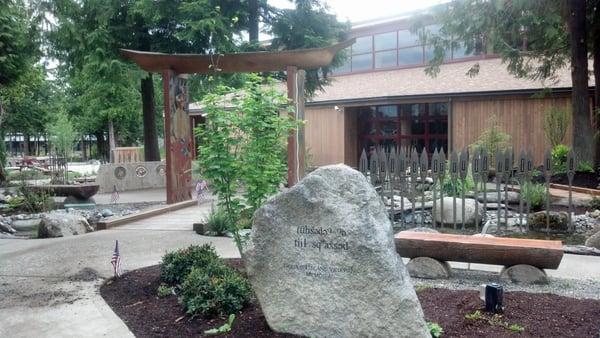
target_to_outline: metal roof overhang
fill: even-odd
[[[170,69],[180,74],[188,74],[197,73],[201,74],[247,72],[261,72],[285,70],[289,66],[294,66],[300,69],[314,69],[330,64],[337,52],[353,44],[356,39],[352,39],[324,48],[301,49],[272,52],[257,52],[222,54],[168,54],[124,49],[120,50],[122,55],[132,60],[144,70],[157,73],[167,69]]]

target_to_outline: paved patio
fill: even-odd
[[[73,237],[35,240],[0,240],[0,337],[125,337],[132,336],[125,324],[117,317],[99,295],[98,288],[104,280],[112,276],[111,256],[114,248],[115,240],[119,240],[124,270],[130,270],[157,264],[164,252],[194,244],[212,243],[222,257],[239,257],[238,253],[231,239],[200,236],[192,232],[192,224],[210,211],[209,202],[200,207],[194,206],[108,230]],[[559,269],[547,271],[551,277],[600,280],[600,257],[565,255]],[[499,266],[471,264],[469,268],[490,271],[499,271]],[[467,268],[467,264],[453,263],[455,268]]]

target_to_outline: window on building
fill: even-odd
[[[359,154],[364,149],[368,151],[372,146],[384,146],[415,147],[419,151],[426,149],[430,154],[436,149],[443,149],[447,154],[448,140],[448,103],[444,102],[434,103],[417,103],[393,105],[362,107],[358,108],[359,120]]]

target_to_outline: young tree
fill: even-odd
[[[73,127],[73,125],[66,114],[62,112],[58,112],[55,116],[55,118],[47,127],[47,131],[50,143],[52,147],[55,151],[58,158],[63,158],[65,165],[65,170],[63,174],[62,181],[63,184],[67,183],[68,179],[68,161],[72,153],[74,143],[78,136]]]
[[[433,21],[442,25],[437,33],[423,29],[425,19],[415,26],[415,30],[419,31],[423,41],[434,47],[434,56],[425,72],[434,76],[439,70],[439,66],[450,51],[463,46],[468,53],[477,53],[485,51],[498,53],[507,66],[508,71],[516,76],[538,80],[553,80],[557,70],[571,64],[573,88],[572,92],[573,134],[573,145],[579,156],[588,160],[593,157],[593,131],[591,126],[588,96],[587,52],[586,5],[598,1],[570,0],[565,2],[556,0],[524,1],[494,0],[476,0],[456,1],[440,6],[433,12]],[[467,74],[472,76],[476,75],[480,66],[476,62]]]

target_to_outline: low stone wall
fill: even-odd
[[[156,161],[150,162],[115,163],[103,164],[99,167],[96,180],[96,183],[100,185],[99,193],[108,193],[113,191],[113,186],[116,186],[119,192],[131,190],[135,190],[153,188],[163,188],[167,185],[165,176],[166,170],[166,166],[164,162]]]

